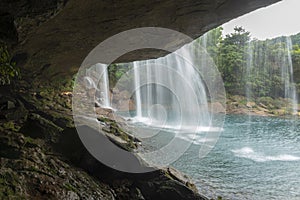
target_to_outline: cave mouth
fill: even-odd
[[[64,198],[59,194],[67,194],[66,198],[77,196],[84,199],[88,193],[97,199],[111,196],[129,199],[144,197],[148,199],[157,199],[160,194],[175,196],[173,188],[178,192],[179,199],[189,198],[195,194],[190,194],[185,185],[194,190],[195,186],[185,181],[179,182],[169,169],[149,176],[156,176],[153,180],[142,180],[143,175],[132,178],[128,173],[124,176],[96,161],[83,147],[78,137],[75,144],[72,138],[77,134],[72,121],[72,92],[79,64],[83,58],[97,43],[123,31],[137,27],[152,26],[155,18],[155,25],[181,31],[192,37],[187,40],[174,41],[170,36],[169,51],[147,48],[143,50],[126,53],[110,65],[98,63],[96,69],[83,74],[82,81],[77,85],[86,87],[88,101],[88,119],[93,119],[106,133],[117,148],[134,152],[141,143],[146,147],[140,152],[141,158],[154,165],[163,166],[169,164],[192,177],[199,192],[211,198],[246,199],[296,198],[300,195],[298,166],[300,161],[299,138],[299,67],[299,32],[260,38],[255,36],[251,29],[239,23],[234,31],[227,31],[225,25],[207,32],[211,28],[242,14],[277,1],[246,1],[241,4],[233,0],[208,3],[185,1],[170,7],[169,2],[160,2],[165,6],[143,5],[134,1],[135,6],[121,5],[117,1],[112,8],[110,2],[95,3],[91,11],[90,1],[79,7],[80,1],[72,0],[46,3],[42,1],[32,3],[35,9],[29,9],[31,5],[5,1],[0,4],[6,7],[4,14],[0,11],[0,25],[8,28],[0,33],[0,37],[15,54],[13,60],[21,69],[23,79],[11,87],[1,87],[0,120],[5,122],[0,128],[5,131],[1,136],[1,155],[6,164],[3,179],[9,178],[9,185],[5,183],[3,196],[25,192],[11,189],[10,183],[15,189],[34,184],[36,189],[24,195],[29,196],[51,194],[49,198]],[[195,38],[202,51],[194,46],[192,59],[181,59],[169,54],[182,46]],[[66,146],[67,156],[51,152],[53,143]],[[72,174],[62,188],[37,184],[48,179],[50,183],[65,183],[65,174]],[[207,70],[201,73],[201,66],[209,65],[213,62],[217,71]],[[269,24],[291,24],[288,19],[281,23],[274,17]],[[125,134],[122,126],[132,125],[131,134]],[[70,183],[75,180],[84,189],[80,191]],[[153,63],[170,66],[167,70],[155,67]],[[265,24],[260,30],[276,33]],[[91,175],[99,178],[103,192],[98,190],[98,181]],[[91,130],[81,124],[80,128],[86,132]],[[130,161],[139,163],[139,159],[133,156]],[[74,164],[90,173],[73,168]],[[221,77],[221,81],[215,80],[217,72]],[[127,160],[125,156],[119,158],[124,164]],[[190,53],[180,53],[186,57],[190,57]],[[41,162],[41,158],[48,162],[49,166]],[[106,157],[116,155],[105,152]],[[27,170],[14,170],[23,168],[26,163]],[[17,181],[20,174],[25,178]],[[92,182],[95,186],[86,189]],[[196,65],[185,61],[192,60]],[[139,11],[138,6],[146,10]],[[298,11],[289,11],[292,15]],[[254,22],[263,22],[263,18]],[[224,86],[226,90],[218,92]],[[11,94],[14,88],[17,94]],[[277,14],[282,12],[272,11]]]
[[[299,86],[299,61],[297,57],[299,53],[299,31],[290,35],[282,32],[278,37],[275,33],[267,38],[259,38],[236,22],[232,31],[225,30],[227,25],[213,29],[191,43],[178,50],[183,55],[192,61],[192,66],[198,68],[194,72],[183,62],[171,54],[161,58],[114,64],[105,67],[109,81],[100,81],[99,85],[106,85],[107,97],[110,102],[109,106],[115,110],[132,124],[139,128],[135,136],[142,138],[142,142],[148,146],[143,158],[148,162],[154,165],[170,164],[192,176],[200,182],[200,174],[207,172],[209,165],[225,171],[212,170],[206,177],[211,182],[207,184],[203,183],[197,184],[199,190],[208,196],[213,197],[216,193],[227,198],[247,198],[260,197],[269,198],[288,195],[285,190],[277,189],[276,177],[268,175],[268,169],[276,171],[285,167],[286,173],[281,173],[285,188],[291,188],[289,174],[299,177],[293,170],[299,163],[300,157],[296,136],[299,128],[299,110],[298,106]],[[172,72],[164,73],[163,66],[169,66],[183,76],[184,80],[190,85],[196,82],[204,85],[196,85],[195,88],[200,88],[202,92],[195,92],[196,96],[206,97],[205,104],[203,99],[195,102],[185,102],[190,96],[191,89],[185,88]],[[184,149],[183,156],[170,161],[166,156],[162,160],[159,154],[152,154],[157,150],[170,148],[174,150],[167,155],[174,158],[174,152],[178,152],[176,148],[171,148],[174,137],[179,139],[175,146],[181,145]],[[225,105],[220,100],[220,96],[224,98],[215,88],[223,84],[226,91],[227,120],[223,128],[222,114],[224,117]],[[182,118],[193,124],[193,120],[204,122],[205,126],[191,126],[191,131],[180,127]],[[250,168],[247,176],[256,177],[257,165],[262,167],[264,174],[259,174],[264,180],[255,178],[245,180],[244,166]],[[229,192],[224,192],[229,184],[233,189],[246,187],[251,191],[249,195],[242,192],[234,195]],[[216,74],[207,69],[201,70],[212,62],[223,82],[215,81]],[[212,118],[222,122],[222,127],[218,129],[210,125]],[[181,104],[186,109],[190,108],[197,113],[189,112],[185,113],[180,110],[176,110]],[[226,174],[225,183],[217,183],[218,179],[208,178],[216,175],[222,178]],[[182,50],[190,45],[194,47],[188,50],[194,53],[195,57]],[[223,163],[222,159],[236,164],[231,165],[215,164],[219,158],[219,163]],[[209,184],[215,184],[223,192],[216,192]],[[274,186],[276,190],[264,187],[266,182]],[[231,167],[238,168],[235,172],[224,172]],[[256,192],[263,187],[262,191],[271,191],[269,194]],[[204,145],[210,145],[215,147],[203,150]],[[175,87],[183,87],[177,91],[184,92],[177,95]],[[279,145],[283,140],[289,146],[285,147]],[[194,171],[199,169],[201,173],[195,175]],[[184,147],[185,142],[191,143],[188,147]],[[187,162],[192,163],[191,167],[186,166]],[[197,77],[192,76],[199,72],[200,72]],[[205,113],[201,118],[198,114]],[[165,87],[167,81],[170,87]],[[210,79],[213,83],[206,83]],[[155,131],[141,131],[146,129]],[[180,131],[176,130],[179,124]],[[198,127],[210,127],[202,129]],[[295,187],[293,191],[297,194]]]
[[[73,111],[75,122],[77,117],[85,114],[87,118],[92,115],[92,111],[88,113],[84,113],[87,109],[81,109],[82,99],[88,98],[87,102],[95,100],[97,105],[105,109],[111,109],[118,115],[125,119],[130,126],[130,133],[141,140],[146,139],[148,142],[157,140],[157,137],[171,133],[170,140],[165,147],[152,147],[152,151],[143,152],[139,152],[139,156],[152,165],[162,167],[167,166],[177,160],[188,148],[192,144],[194,136],[202,134],[207,141],[199,150],[199,156],[204,157],[211,149],[218,139],[221,132],[224,120],[225,92],[220,75],[212,58],[207,54],[206,41],[201,38],[163,57],[154,59],[117,64],[92,64],[89,68],[87,64],[92,63],[100,57],[96,52],[104,52],[95,48],[90,55],[84,62],[75,83],[76,87],[72,93],[81,95],[73,95]],[[82,98],[80,91],[82,88],[95,91],[94,95],[90,97],[87,91],[87,98]],[[216,111],[213,104],[218,104],[221,110]],[[154,28],[157,34],[160,28]],[[101,48],[106,45],[98,45]],[[82,124],[81,119],[77,122]],[[130,170],[121,168],[121,170]]]

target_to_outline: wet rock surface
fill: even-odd
[[[293,111],[293,106],[290,99],[280,98],[274,99],[270,97],[261,97],[254,100],[256,101],[250,101],[248,102],[246,97],[237,95],[231,95],[233,96],[228,96],[226,104],[226,112],[229,114],[245,114],[263,116],[269,116],[292,117],[299,117],[300,115],[299,105],[297,105],[298,107],[297,112]]]
[[[271,4],[280,0],[269,0],[265,1],[253,0],[242,1],[236,0],[194,0],[182,1],[127,1],[65,0],[44,0],[38,1],[16,0],[1,0],[0,5],[0,40],[6,43],[14,52],[14,60],[21,69],[23,79],[16,88],[0,88],[0,199],[117,199],[121,200],[164,199],[182,200],[187,199],[206,199],[195,192],[195,186],[188,181],[180,179],[178,173],[167,169],[145,174],[126,174],[111,169],[94,159],[83,146],[74,127],[71,109],[72,86],[73,76],[77,71],[83,59],[96,45],[113,35],[126,30],[139,27],[164,27],[176,30],[195,38],[214,27],[257,8]],[[112,113],[106,110],[99,110],[99,121],[103,122],[103,129],[106,135],[120,147],[129,151],[135,149],[139,141],[125,132],[120,124],[111,119]],[[129,53],[119,58],[118,62],[146,59],[162,56],[169,52],[149,49],[145,51]],[[171,41],[169,45],[176,49],[183,45],[185,41]],[[120,106],[131,104],[131,102],[123,102]],[[223,107],[216,105],[219,109],[223,113]],[[278,114],[286,111],[278,110]]]
[[[96,160],[84,147],[68,114],[69,108],[61,106],[72,95],[57,95],[62,98],[54,101],[50,94],[56,96],[56,92],[51,92],[44,90],[27,95],[13,94],[8,94],[0,96],[1,108],[1,113],[14,113],[18,108],[22,107],[23,112],[21,117],[13,119],[1,117],[0,122],[0,158],[1,162],[0,169],[0,199],[96,199],[111,200],[116,199],[123,200],[172,199],[176,200],[189,199],[207,199],[199,194],[192,183],[177,171],[169,169],[158,169],[152,172],[141,174],[133,174],[120,172],[110,168]],[[123,130],[124,121],[117,122],[107,116],[113,112],[104,109],[100,114],[98,119],[106,129],[105,135],[114,135],[110,139],[122,148],[131,151],[135,149],[140,141]],[[54,109],[45,109],[51,103]],[[41,94],[41,97],[37,97],[37,93]]]

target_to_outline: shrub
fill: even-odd
[[[11,57],[7,49],[7,46],[3,45],[0,45],[0,85],[9,85],[11,82],[12,78],[16,78],[20,77],[20,72],[18,68],[16,67],[16,63],[12,61]]]
[[[258,97],[257,103],[261,103],[269,107],[269,106],[273,106],[274,102],[274,100],[270,97],[260,97],[259,99]]]

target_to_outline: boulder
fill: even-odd
[[[113,113],[113,110],[108,108],[96,107],[95,110],[96,110],[96,114],[103,116],[107,116],[106,117],[110,114]]]
[[[256,106],[256,103],[254,102],[247,102],[246,105],[248,108],[252,108]]]

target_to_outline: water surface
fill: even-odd
[[[181,158],[171,165],[193,178],[200,192],[210,197],[215,198],[220,195],[225,199],[252,199],[256,200],[277,199],[300,200],[300,121],[287,119],[268,117],[251,117],[239,115],[230,115],[226,117],[224,129],[216,145],[213,149],[205,158],[199,159],[199,149],[205,140],[203,133],[195,137],[194,142]],[[175,134],[168,131],[151,139],[145,140],[144,143],[150,148],[159,148],[167,144],[168,142]],[[189,140],[189,137],[184,138]]]

